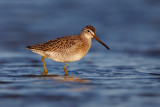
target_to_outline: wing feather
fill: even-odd
[[[55,51],[68,49],[78,44],[79,42],[80,44],[79,40],[80,42],[79,36],[75,36],[77,35],[73,36],[67,36],[51,40],[47,42],[31,46],[30,49],[33,50],[49,51]]]

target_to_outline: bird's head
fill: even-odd
[[[93,26],[89,25],[88,25],[86,26],[82,29],[82,30],[81,34],[85,36],[85,37],[89,39],[89,38],[93,38],[103,45],[104,46],[109,50],[111,49],[99,39],[95,34],[95,28]]]

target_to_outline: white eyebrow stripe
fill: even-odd
[[[91,29],[90,31],[94,36],[94,33]]]

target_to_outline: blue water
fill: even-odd
[[[64,1],[56,0],[6,0],[0,0],[0,105],[3,107],[57,107],[121,107],[159,107],[160,103],[160,40],[160,13],[160,1],[156,0],[100,0],[83,0],[79,1],[71,0]],[[46,62],[48,72],[48,76],[41,76],[43,69],[43,65],[41,60],[41,56],[33,53],[29,50],[24,48],[28,45],[32,45],[45,42],[52,39],[63,36],[79,34],[82,28],[87,25],[93,25],[96,29],[96,35],[112,49],[108,52],[104,47],[94,40],[93,41],[91,49],[84,58],[76,62],[68,63],[68,70],[69,76],[64,76],[64,70],[63,72],[64,63],[58,63],[46,58]]]

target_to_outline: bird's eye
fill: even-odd
[[[89,29],[88,32],[90,32]]]

